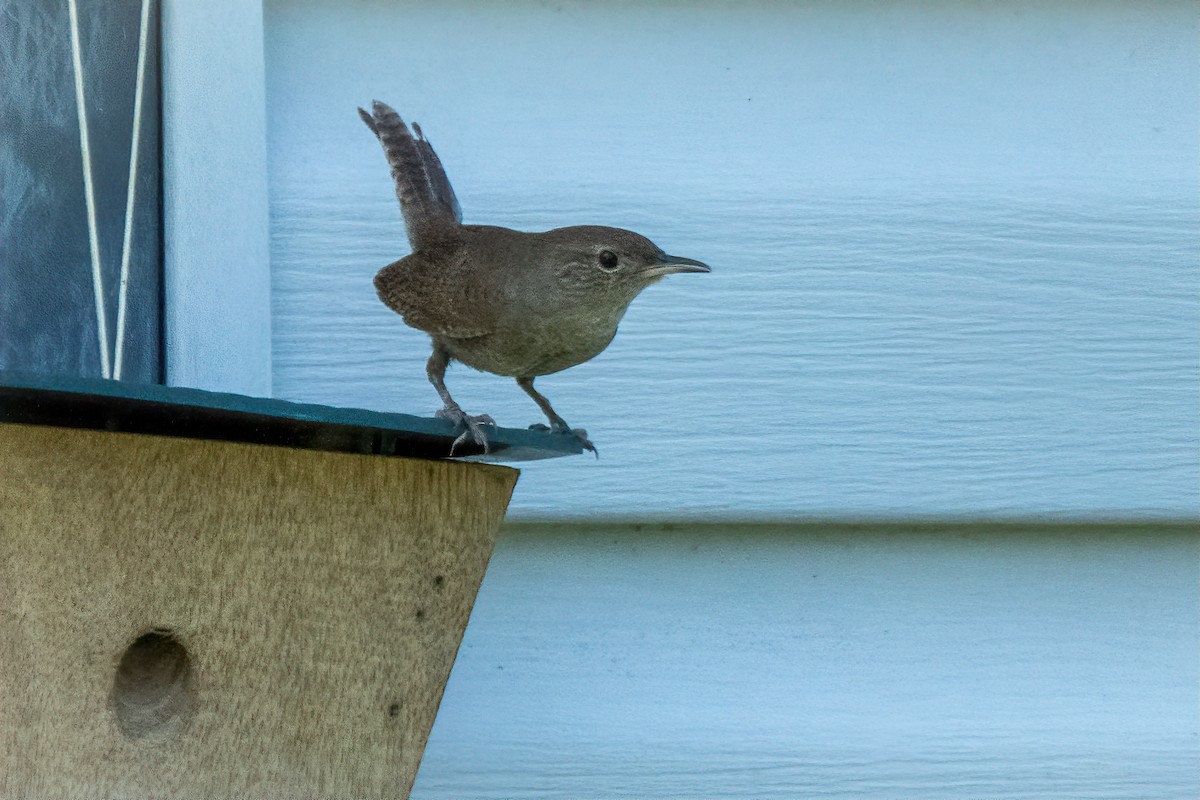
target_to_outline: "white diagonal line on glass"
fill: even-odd
[[[129,276],[136,182],[140,134],[148,24],[149,0],[142,0],[133,117],[132,137],[127,184],[127,200],[125,217],[116,329],[117,335],[112,377],[119,380],[122,374],[126,318],[126,301]]]
[[[68,0],[69,13],[71,25],[71,41],[84,182],[92,273],[101,361],[102,378],[111,378],[106,316],[104,307],[103,286],[95,209],[89,141],[79,34],[78,15],[76,0]]]

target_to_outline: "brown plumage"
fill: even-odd
[[[413,253],[381,269],[374,282],[381,301],[401,315],[405,323],[429,334],[434,348],[426,372],[445,404],[439,415],[464,428],[458,442],[472,440],[488,449],[483,424],[495,424],[488,416],[468,416],[451,397],[444,383],[444,373],[452,359],[493,374],[513,377],[546,414],[552,431],[576,436],[585,448],[596,452],[583,429],[571,429],[533,386],[534,378],[578,365],[600,353],[611,341],[628,306],[641,290],[670,273],[710,271],[702,262],[667,255],[644,236],[622,229],[597,226],[574,226],[534,234],[490,226],[462,225],[460,207],[438,156],[415,122],[412,133],[393,108],[375,101],[371,114],[359,108],[360,116],[381,142],[392,173]]]

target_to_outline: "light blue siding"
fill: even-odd
[[[502,538],[487,574],[413,790],[417,800],[444,798],[779,798],[1182,798],[1200,795],[1200,680],[1200,542],[1193,527],[901,526],[585,526],[512,528]]]
[[[650,289],[632,307],[612,347],[593,362],[538,382],[568,422],[588,429],[603,458],[528,465],[513,502],[514,513],[803,514],[808,515],[1009,514],[1181,515],[1200,508],[1200,186],[1195,149],[1200,122],[1195,5],[726,4],[357,4],[268,2],[266,16],[276,395],[284,398],[428,414],[440,405],[423,375],[428,343],[376,300],[370,277],[407,248],[386,165],[353,108],[379,97],[422,123],[444,160],[469,221],[539,229],[584,222],[630,226],[668,250],[710,262],[713,275],[676,277]],[[456,368],[447,381],[464,407],[516,427],[538,421],[538,411],[511,381]]]

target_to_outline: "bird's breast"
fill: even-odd
[[[606,348],[616,333],[616,322],[608,320],[558,319],[545,318],[537,320],[522,320],[519,324],[503,325],[487,336],[443,342],[453,357],[473,368],[499,375],[515,377],[532,377],[554,373],[590,360]]]

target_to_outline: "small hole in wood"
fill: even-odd
[[[398,717],[400,710],[400,702],[394,702],[389,705],[388,711],[389,717]]]
[[[186,648],[167,629],[155,629],[138,637],[124,652],[117,667],[113,685],[111,700],[118,727],[130,739],[139,739],[154,733],[169,737],[181,731],[189,718],[192,706],[191,673],[191,658]]]

